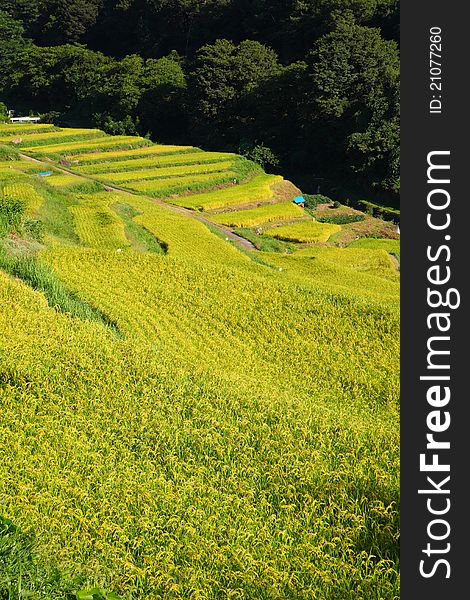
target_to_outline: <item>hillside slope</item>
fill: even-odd
[[[98,132],[58,130],[50,126],[28,131],[0,125],[8,159],[0,162],[0,299],[0,399],[4,408],[0,438],[5,453],[0,470],[2,515],[36,538],[35,557],[48,575],[42,579],[26,568],[22,585],[47,599],[64,598],[65,590],[100,586],[127,598],[279,598],[398,598],[399,417],[398,412],[399,277],[387,249],[362,247],[342,248],[313,240],[302,243],[256,234],[272,246],[249,252],[226,238],[227,215],[266,228],[306,225],[311,231],[333,232],[305,211],[293,214],[287,199],[296,188],[236,155],[151,144],[146,140],[109,138]],[[198,220],[178,207],[193,209],[215,225]],[[20,159],[20,153],[45,162]]]

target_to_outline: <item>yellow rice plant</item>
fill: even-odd
[[[129,159],[136,157],[143,157],[151,155],[155,155],[174,154],[184,152],[198,151],[198,148],[191,146],[185,146],[165,145],[153,144],[147,147],[138,148],[131,150],[112,150],[105,152],[92,152],[66,156],[71,161],[77,160],[81,164],[89,164],[96,162],[117,161]]]
[[[393,239],[369,238],[361,238],[356,240],[349,244],[349,248],[377,249],[385,250],[386,252],[400,256],[400,241]]]
[[[335,224],[325,223],[321,223],[310,219],[309,221],[276,227],[265,230],[264,234],[281,240],[305,243],[326,242],[333,233],[341,230],[341,226]]]
[[[37,211],[42,205],[44,200],[42,196],[33,186],[28,183],[18,182],[12,182],[10,183],[6,183],[3,187],[3,195],[6,196],[24,201],[26,207],[25,212],[28,216],[34,216]]]
[[[157,180],[160,178],[165,178],[183,176],[194,174],[201,175],[201,174],[227,170],[233,165],[233,161],[222,161],[214,163],[206,163],[191,165],[183,165],[169,167],[149,168],[131,171],[116,172],[112,172],[98,175],[97,178],[102,180],[119,183],[137,180],[141,181],[149,179]]]
[[[134,220],[145,227],[159,240],[168,245],[168,256],[191,260],[207,262],[211,264],[239,265],[253,265],[250,259],[224,240],[215,235],[202,223],[194,219],[176,212],[168,207],[157,204],[145,198],[131,195],[126,195],[123,200],[141,213]]]
[[[61,173],[62,174],[58,174],[49,176],[45,179],[46,183],[55,187],[67,186],[77,184],[81,182],[88,181],[78,176],[65,174]]]
[[[222,162],[236,158],[235,154],[220,152],[201,152],[185,152],[178,154],[155,156],[141,159],[127,160],[117,162],[100,163],[78,167],[78,171],[89,174],[93,174],[131,170],[132,171],[140,168],[167,167],[181,165],[193,165]]]
[[[320,286],[326,290],[349,297],[366,299],[388,304],[397,309],[399,301],[399,278],[388,257],[379,251],[377,255],[363,256],[352,255],[346,249],[331,247],[313,247],[305,251],[301,250],[292,254],[266,253],[260,253],[264,261],[280,270],[280,275],[304,284]]]
[[[131,247],[125,235],[123,221],[108,207],[119,198],[120,200],[120,194],[104,194],[84,194],[77,197],[79,201],[78,205],[71,206],[70,210],[74,216],[75,229],[79,237],[84,244],[95,248],[107,250],[121,250]]]
[[[49,140],[51,144],[61,142],[62,138],[72,138],[99,136],[105,136],[104,132],[97,129],[63,128],[61,130],[48,132],[41,130],[24,133],[18,136],[21,140],[22,146],[33,146],[37,145],[33,142],[38,142],[38,145],[43,143]],[[2,136],[0,131],[0,142],[5,141],[11,141],[11,134],[7,136]]]
[[[155,196],[171,196],[191,191],[205,189],[224,184],[231,184],[236,178],[236,173],[232,171],[222,171],[220,172],[174,177],[125,182],[122,185],[129,189],[139,192],[148,193]]]
[[[294,220],[307,217],[306,213],[299,207],[291,202],[281,202],[279,203],[274,203],[247,210],[226,212],[208,216],[211,221],[233,227],[252,227],[268,223],[289,220]]]
[[[38,260],[48,264],[71,294],[101,311],[120,328],[120,338],[103,326],[49,307],[43,294],[0,271],[0,399],[3,417],[0,421],[0,500],[4,516],[38,537],[37,556],[48,566],[53,558],[59,573],[75,573],[91,588],[97,583],[128,598],[207,596],[258,598],[271,594],[288,598],[331,598],[367,597],[398,598],[399,470],[399,285],[387,273],[384,252],[355,249],[311,248],[290,254],[256,253],[265,263],[257,264],[199,221],[140,195],[105,193],[78,196],[72,210],[78,235],[86,246],[64,246],[43,250]],[[122,225],[110,205],[128,203],[140,214],[133,218],[169,246],[166,255],[117,250],[124,237]],[[239,192],[229,202],[257,203],[280,178],[266,176],[221,192]],[[215,195],[198,194],[207,199],[198,205],[215,203]]]
[[[220,190],[173,199],[170,201],[174,204],[195,210],[209,210],[226,207],[267,202],[271,201],[274,197],[273,185],[283,180],[282,176],[263,174],[256,176],[249,182]]]
[[[67,142],[56,144],[27,147],[21,148],[26,152],[48,154],[46,153],[61,154],[80,151],[81,150],[85,151],[90,149],[97,148],[130,147],[137,145],[149,145],[150,143],[147,139],[135,136],[101,136],[87,140],[67,143]]]
[[[26,134],[30,133],[51,131],[52,133],[58,129],[54,125],[48,124],[38,124],[16,123],[0,123],[0,136],[9,136],[11,135],[15,136],[19,134]]]

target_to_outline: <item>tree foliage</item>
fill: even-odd
[[[3,0],[0,15],[0,98],[16,111],[59,113],[63,124],[96,124],[113,133],[149,133],[160,141],[181,142],[234,151],[242,147],[259,155],[259,159],[272,168],[279,159],[279,168],[288,173],[303,173],[348,183],[389,202],[399,195],[399,23],[398,0],[73,0]]]

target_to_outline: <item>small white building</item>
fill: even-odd
[[[36,123],[40,121],[40,117],[10,117],[10,119],[9,119],[11,123],[29,123],[31,122]]]

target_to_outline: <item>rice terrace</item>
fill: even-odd
[[[205,151],[197,147],[158,144],[139,136],[105,134],[101,129],[61,128],[50,124],[0,123],[0,397],[2,402],[0,488],[0,598],[89,599],[218,599],[391,600],[399,597],[399,235],[395,224],[362,210],[307,194],[304,207],[291,202],[304,191],[237,153]]]

